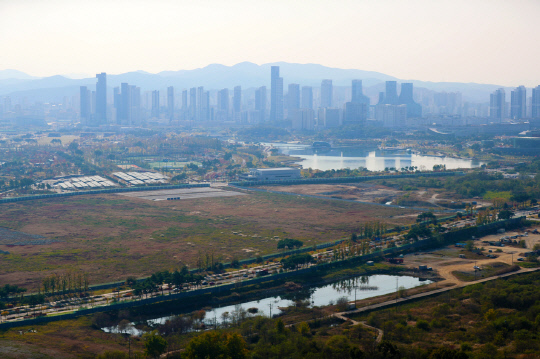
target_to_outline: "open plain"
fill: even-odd
[[[204,197],[171,201],[150,201],[142,198],[114,195],[97,195],[3,204],[0,213],[0,227],[44,237],[58,242],[40,245],[10,246],[0,244],[0,249],[10,253],[0,255],[0,283],[14,283],[35,290],[43,277],[69,270],[81,270],[87,273],[92,284],[124,280],[128,276],[142,277],[159,270],[171,270],[186,264],[194,268],[199,257],[213,256],[214,260],[225,262],[277,251],[277,240],[286,237],[300,239],[308,246],[350,236],[362,223],[379,220],[391,225],[405,224],[411,219],[403,216],[414,212],[407,209],[381,207],[365,204],[249,191],[248,194],[224,197]]]

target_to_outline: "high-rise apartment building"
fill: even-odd
[[[532,89],[532,99],[531,103],[532,109],[532,118],[539,119],[540,119],[540,85]]]
[[[118,118],[121,125],[131,125],[131,102],[132,98],[131,93],[131,86],[127,83],[121,83],[121,97],[120,108],[118,114]]]
[[[91,96],[90,92],[87,88],[86,86],[80,86],[80,115],[81,123],[85,124],[89,124],[89,122],[91,118]],[[11,110],[10,108],[8,111]]]
[[[189,112],[189,120],[196,120],[197,110],[197,88],[190,88],[190,93]]]
[[[521,119],[526,118],[526,88],[522,85],[511,91],[511,103],[510,112],[511,110],[510,117],[513,119]]]
[[[167,88],[167,111],[169,120],[172,121],[174,118],[174,108],[175,104],[174,93],[174,88],[175,87],[171,86]]]
[[[254,116],[259,123],[265,122],[266,118],[266,104],[267,100],[266,95],[266,88],[267,87],[263,86],[256,89],[255,94],[255,107],[256,115]]]
[[[343,125],[359,125],[364,126],[366,122],[368,114],[368,106],[364,103],[350,102],[346,102],[344,107],[345,107],[344,115],[343,120]]]
[[[207,91],[202,91],[201,95],[200,96],[200,116],[199,120],[202,121],[209,121],[210,119],[210,115],[209,96],[209,92]]]
[[[97,126],[98,125],[107,123],[107,94],[106,73],[102,73],[100,74],[96,74],[97,81],[96,88],[96,102],[94,122]]]
[[[271,97],[270,120],[273,121],[283,121],[283,78],[279,76],[279,66],[271,66]]]
[[[141,96],[140,87],[134,86],[130,86],[131,104],[129,124],[133,126],[138,126],[142,124],[141,107]]]
[[[300,88],[299,84],[289,84],[288,88],[287,101],[287,109],[290,110],[295,110],[300,108]]]
[[[352,80],[352,93],[351,102],[356,103],[363,103],[369,106],[370,102],[369,98],[363,94],[362,80]]]
[[[339,109],[329,108],[324,108],[320,107],[318,111],[318,127],[333,128],[341,126],[340,119],[340,113]]]
[[[234,87],[233,100],[233,111],[236,113],[240,113],[242,109],[242,93],[241,86],[236,86]]]
[[[154,90],[153,92],[152,90],[152,102],[151,113],[152,117],[157,118],[159,118],[160,114],[160,94],[158,90]]]
[[[352,94],[350,102],[345,103],[345,108],[343,122],[344,125],[354,124],[363,126],[367,120],[370,102],[369,98],[363,94],[362,84],[362,80],[352,80]]]
[[[397,105],[399,104],[399,99],[397,93],[397,82],[395,81],[386,81],[386,89],[384,99],[384,104]]]
[[[226,88],[219,91],[218,90],[217,97],[217,108],[215,116],[216,120],[221,121],[219,122],[227,121],[229,116],[229,90]]]
[[[333,100],[332,102],[333,96],[333,89],[332,80],[328,79],[324,79],[326,80],[322,80],[321,87],[321,98],[320,107],[323,108],[331,108],[332,106]]]
[[[402,128],[406,126],[407,110],[407,105],[378,104],[375,109],[375,115],[376,119],[382,123],[384,127],[395,128]]]
[[[313,109],[313,90],[311,86],[303,86],[302,89],[301,108],[304,109]]]
[[[413,96],[413,83],[401,83],[401,92],[399,98],[399,104],[407,106],[407,118],[418,118],[422,117],[422,106],[414,101]]]
[[[300,130],[314,130],[314,111],[311,109],[297,109],[293,111],[292,116],[290,115],[292,126],[293,129]]]
[[[182,120],[186,120],[188,117],[188,91],[186,90],[182,90],[181,97],[181,108],[180,119]]]
[[[506,112],[505,91],[502,87],[490,95],[490,118],[498,122],[502,122],[503,119],[506,118]]]
[[[204,115],[204,105],[203,101],[204,91],[204,87],[200,85],[197,89],[197,97],[198,101],[197,104],[196,119],[199,121],[203,121]]]

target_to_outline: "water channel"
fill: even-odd
[[[273,316],[282,312],[279,308],[293,306],[297,300],[309,301],[309,306],[324,306],[335,304],[339,298],[344,297],[349,301],[364,299],[397,292],[397,289],[408,289],[432,283],[431,281],[409,276],[381,275],[372,275],[370,276],[361,276],[324,285],[294,291],[277,296],[269,296],[258,300],[220,307],[213,308],[206,311],[205,324],[212,326],[221,324],[224,319],[224,313],[232,314],[241,310],[246,311],[251,308],[257,308],[257,315]],[[166,316],[147,320],[150,326],[164,323],[172,316]],[[106,332],[118,332],[117,326],[102,328]],[[134,335],[141,335],[142,331],[130,327],[129,332]]]
[[[315,149],[308,145],[280,143],[262,143],[266,146],[272,146],[278,149],[280,153],[301,158],[302,160],[297,163],[305,169],[310,168],[320,170],[335,170],[348,168],[355,169],[362,167],[366,168],[371,171],[381,171],[387,168],[394,168],[398,169],[406,167],[415,166],[420,170],[432,170],[434,165],[445,165],[448,170],[463,168],[476,168],[481,166],[483,162],[473,159],[468,159],[439,156],[431,156],[417,155],[410,151],[398,149],[382,150],[375,148],[370,149],[363,147],[338,147],[319,149]]]

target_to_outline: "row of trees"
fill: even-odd
[[[163,285],[167,284],[171,289],[173,285],[177,288],[182,288],[185,283],[192,283],[198,286],[202,283],[204,277],[201,275],[190,273],[187,267],[185,266],[178,270],[178,269],[172,272],[168,271],[162,271],[154,273],[148,278],[141,282],[132,277],[127,278],[126,284],[132,288],[133,288],[133,294],[138,296],[151,294],[161,289],[163,295]]]
[[[358,232],[354,238],[359,239],[369,239],[380,238],[384,236],[388,231],[388,226],[386,223],[379,221],[370,221],[360,225],[358,228]]]
[[[89,284],[88,273],[81,271],[70,271],[72,270],[61,273],[54,273],[42,279],[40,290],[42,290],[45,295],[50,295],[65,294],[73,292],[83,293],[89,291]]]

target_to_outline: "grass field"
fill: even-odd
[[[0,249],[10,251],[10,255],[0,255],[0,282],[35,288],[44,276],[72,269],[86,271],[90,276],[91,285],[125,279],[128,275],[143,276],[159,270],[170,270],[186,264],[194,267],[199,254],[214,254],[214,258],[225,262],[277,251],[277,238],[289,237],[300,239],[308,246],[349,236],[360,224],[368,221],[381,220],[391,225],[408,223],[412,217],[403,216],[413,212],[406,209],[390,208],[357,203],[264,193],[252,193],[244,196],[156,202],[116,195],[85,196],[8,204],[3,204],[0,213],[0,226],[61,241],[44,245],[10,246],[0,245]]]
[[[72,142],[79,139],[79,136],[69,135],[64,135],[60,137],[43,137],[38,140],[38,144],[40,145],[44,145],[51,144],[51,140],[57,139],[61,140],[62,144],[62,145],[66,146],[70,144]]]

